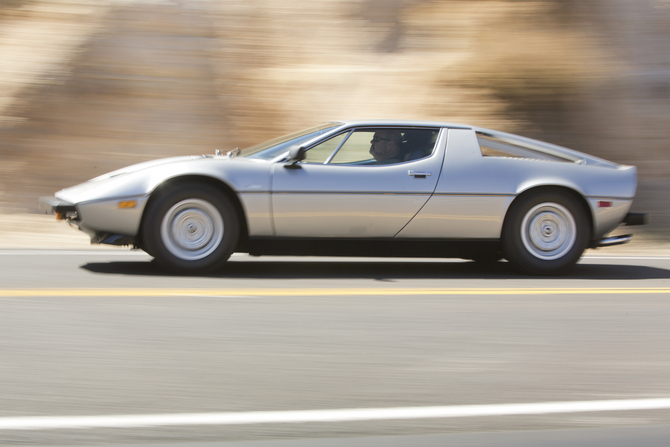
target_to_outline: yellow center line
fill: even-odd
[[[105,297],[110,296],[157,297],[209,297],[244,296],[269,297],[309,296],[376,296],[427,295],[445,296],[452,295],[570,295],[649,294],[670,294],[670,288],[469,288],[437,289],[419,289],[403,288],[399,289],[371,288],[320,288],[262,289],[155,289],[151,288],[137,289],[130,288],[98,289],[64,289],[10,289],[0,290],[0,297]]]

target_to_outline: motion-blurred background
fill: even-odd
[[[634,210],[652,212],[652,234],[670,238],[670,33],[670,0],[50,0],[0,0],[0,209],[5,213],[37,213],[37,198],[131,163],[167,156],[205,153],[247,146],[327,120],[343,118],[406,118],[460,122],[518,133],[639,167],[639,188]]]

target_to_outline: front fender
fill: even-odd
[[[262,160],[230,159],[219,157],[181,157],[177,159],[168,159],[166,163],[145,166],[137,165],[102,176],[76,186],[59,191],[55,196],[59,199],[73,204],[77,210],[80,228],[88,233],[98,231],[134,236],[138,233],[144,209],[151,194],[164,182],[183,176],[200,176],[215,179],[226,184],[237,193],[252,192],[256,193],[269,191],[270,164]],[[136,202],[132,207],[120,203],[130,201]]]

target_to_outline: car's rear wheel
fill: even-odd
[[[502,242],[504,255],[514,267],[528,273],[552,275],[566,273],[576,264],[587,246],[590,236],[589,220],[584,206],[574,196],[555,190],[540,190],[521,197],[513,203],[504,225]]]
[[[156,261],[161,267],[173,272],[186,273],[211,271],[222,266],[234,250],[239,237],[239,222],[235,208],[227,197],[215,189],[205,185],[191,184],[178,184],[170,187],[151,202],[146,212],[142,230],[142,239],[146,251],[154,256]]]

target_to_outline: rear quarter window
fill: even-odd
[[[572,162],[574,161],[552,155],[518,144],[514,144],[494,137],[481,132],[477,132],[477,137],[483,158],[484,157],[513,158],[545,161],[564,162]]]

